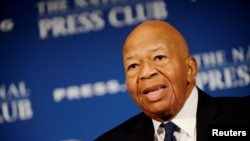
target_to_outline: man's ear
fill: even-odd
[[[189,57],[188,59],[187,57],[186,64],[187,62],[188,71],[187,82],[190,83],[195,82],[195,78],[198,72],[198,65],[196,59],[193,57]]]

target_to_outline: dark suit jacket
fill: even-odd
[[[198,90],[198,96],[197,119],[197,141],[204,141],[208,140],[208,127],[211,125],[229,125],[229,126],[234,124],[238,125],[243,124],[250,124],[249,119],[250,121],[250,115],[249,117],[250,109],[250,96],[242,98],[235,97],[231,98],[227,97],[221,98],[218,97],[214,98],[208,95],[199,89]],[[154,141],[154,129],[153,125],[152,120],[143,113],[141,113],[126,121],[120,125],[105,133],[96,139],[95,141]]]

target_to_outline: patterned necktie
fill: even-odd
[[[176,141],[176,139],[173,133],[174,133],[175,130],[177,126],[173,123],[171,122],[169,122],[165,124],[162,124],[162,128],[163,126],[165,130],[165,137],[164,141]]]

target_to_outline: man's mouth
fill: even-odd
[[[154,85],[154,86],[146,88],[143,92],[143,94],[147,100],[152,102],[160,100],[164,94],[164,92],[166,88],[166,86],[162,85]]]
[[[143,94],[147,94],[151,93],[155,91],[157,91],[161,89],[165,89],[167,87],[163,85],[154,85],[154,86],[146,88],[143,92]]]

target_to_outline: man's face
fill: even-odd
[[[168,119],[177,114],[183,105],[188,95],[187,92],[187,87],[188,67],[186,59],[185,53],[180,50],[178,46],[178,41],[171,42],[159,37],[152,34],[145,35],[143,36],[134,36],[133,38],[129,39],[128,43],[124,46],[124,50],[123,55],[126,78],[126,82],[128,90],[135,101],[142,109],[148,116],[157,120]]]

